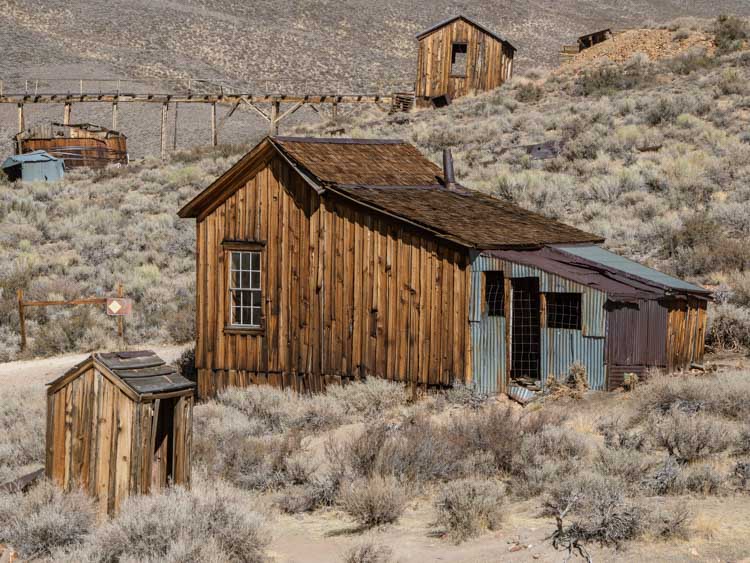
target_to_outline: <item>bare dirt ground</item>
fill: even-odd
[[[499,531],[491,532],[457,546],[435,536],[430,524],[433,514],[428,497],[413,501],[398,524],[363,535],[355,532],[354,526],[346,524],[346,516],[334,511],[297,517],[281,516],[273,523],[274,539],[268,551],[280,563],[321,563],[340,560],[349,548],[367,539],[392,548],[395,561],[486,563],[502,561],[535,561],[556,563],[564,560],[566,554],[554,550],[547,539],[554,530],[553,520],[538,517],[540,509],[537,500],[509,505],[508,517]],[[642,541],[630,543],[620,550],[591,547],[589,550],[595,562],[635,561],[750,561],[750,503],[746,497],[701,499],[695,498],[673,499],[687,502],[696,516],[692,538],[688,541],[652,542]]]

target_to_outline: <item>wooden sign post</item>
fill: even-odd
[[[67,306],[84,305],[105,305],[105,309],[108,316],[118,316],[118,337],[124,338],[124,317],[132,313],[132,300],[123,297],[124,291],[121,282],[117,289],[117,298],[86,298],[70,300],[24,301],[24,291],[20,288],[17,293],[19,312],[20,335],[21,339],[20,346],[20,351],[25,351],[27,346],[27,339],[25,321],[26,320],[25,307]]]

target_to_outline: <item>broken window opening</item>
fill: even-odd
[[[487,312],[488,316],[496,316],[505,317],[504,280],[504,275],[503,271],[488,271],[484,273],[485,277],[485,300],[487,308]]]
[[[466,75],[468,45],[465,43],[452,43],[451,60],[451,76],[460,77],[465,77]]]
[[[581,293],[546,293],[547,311],[547,327],[552,328],[581,330]]]

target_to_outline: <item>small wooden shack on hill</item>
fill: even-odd
[[[225,386],[264,383],[301,390],[321,390],[327,383],[372,376],[429,388],[463,383],[489,393],[504,392],[514,381],[542,387],[549,376],[564,378],[574,361],[585,365],[592,389],[616,388],[627,371],[643,372],[648,366],[674,368],[702,362],[708,292],[600,249],[601,238],[454,183],[450,159],[446,159],[445,172],[405,141],[268,137],[178,212],[182,218],[196,218],[197,367],[200,397],[209,396]]]
[[[37,125],[15,135],[14,139],[17,155],[34,151],[43,150],[54,156],[63,160],[67,169],[79,167],[102,168],[112,164],[128,164],[127,139],[124,134],[99,126],[87,123],[77,124],[50,123]]]
[[[447,96],[452,99],[474,92],[491,90],[500,86],[512,77],[515,47],[502,37],[463,15],[459,15],[443,21],[422,32],[417,36],[418,44],[417,78],[415,92],[418,105],[426,105],[425,99]]]
[[[65,490],[80,487],[95,498],[102,513],[116,514],[125,499],[132,494],[144,494],[164,487],[169,483],[189,485],[190,475],[192,432],[192,412],[195,384],[183,377],[151,351],[94,354],[49,384],[47,394],[46,475]]]

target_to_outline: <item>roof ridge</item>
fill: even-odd
[[[283,136],[271,136],[270,139],[280,142],[292,142],[317,144],[342,144],[365,145],[386,145],[409,144],[401,139],[372,139],[352,138],[330,137],[305,137]]]

